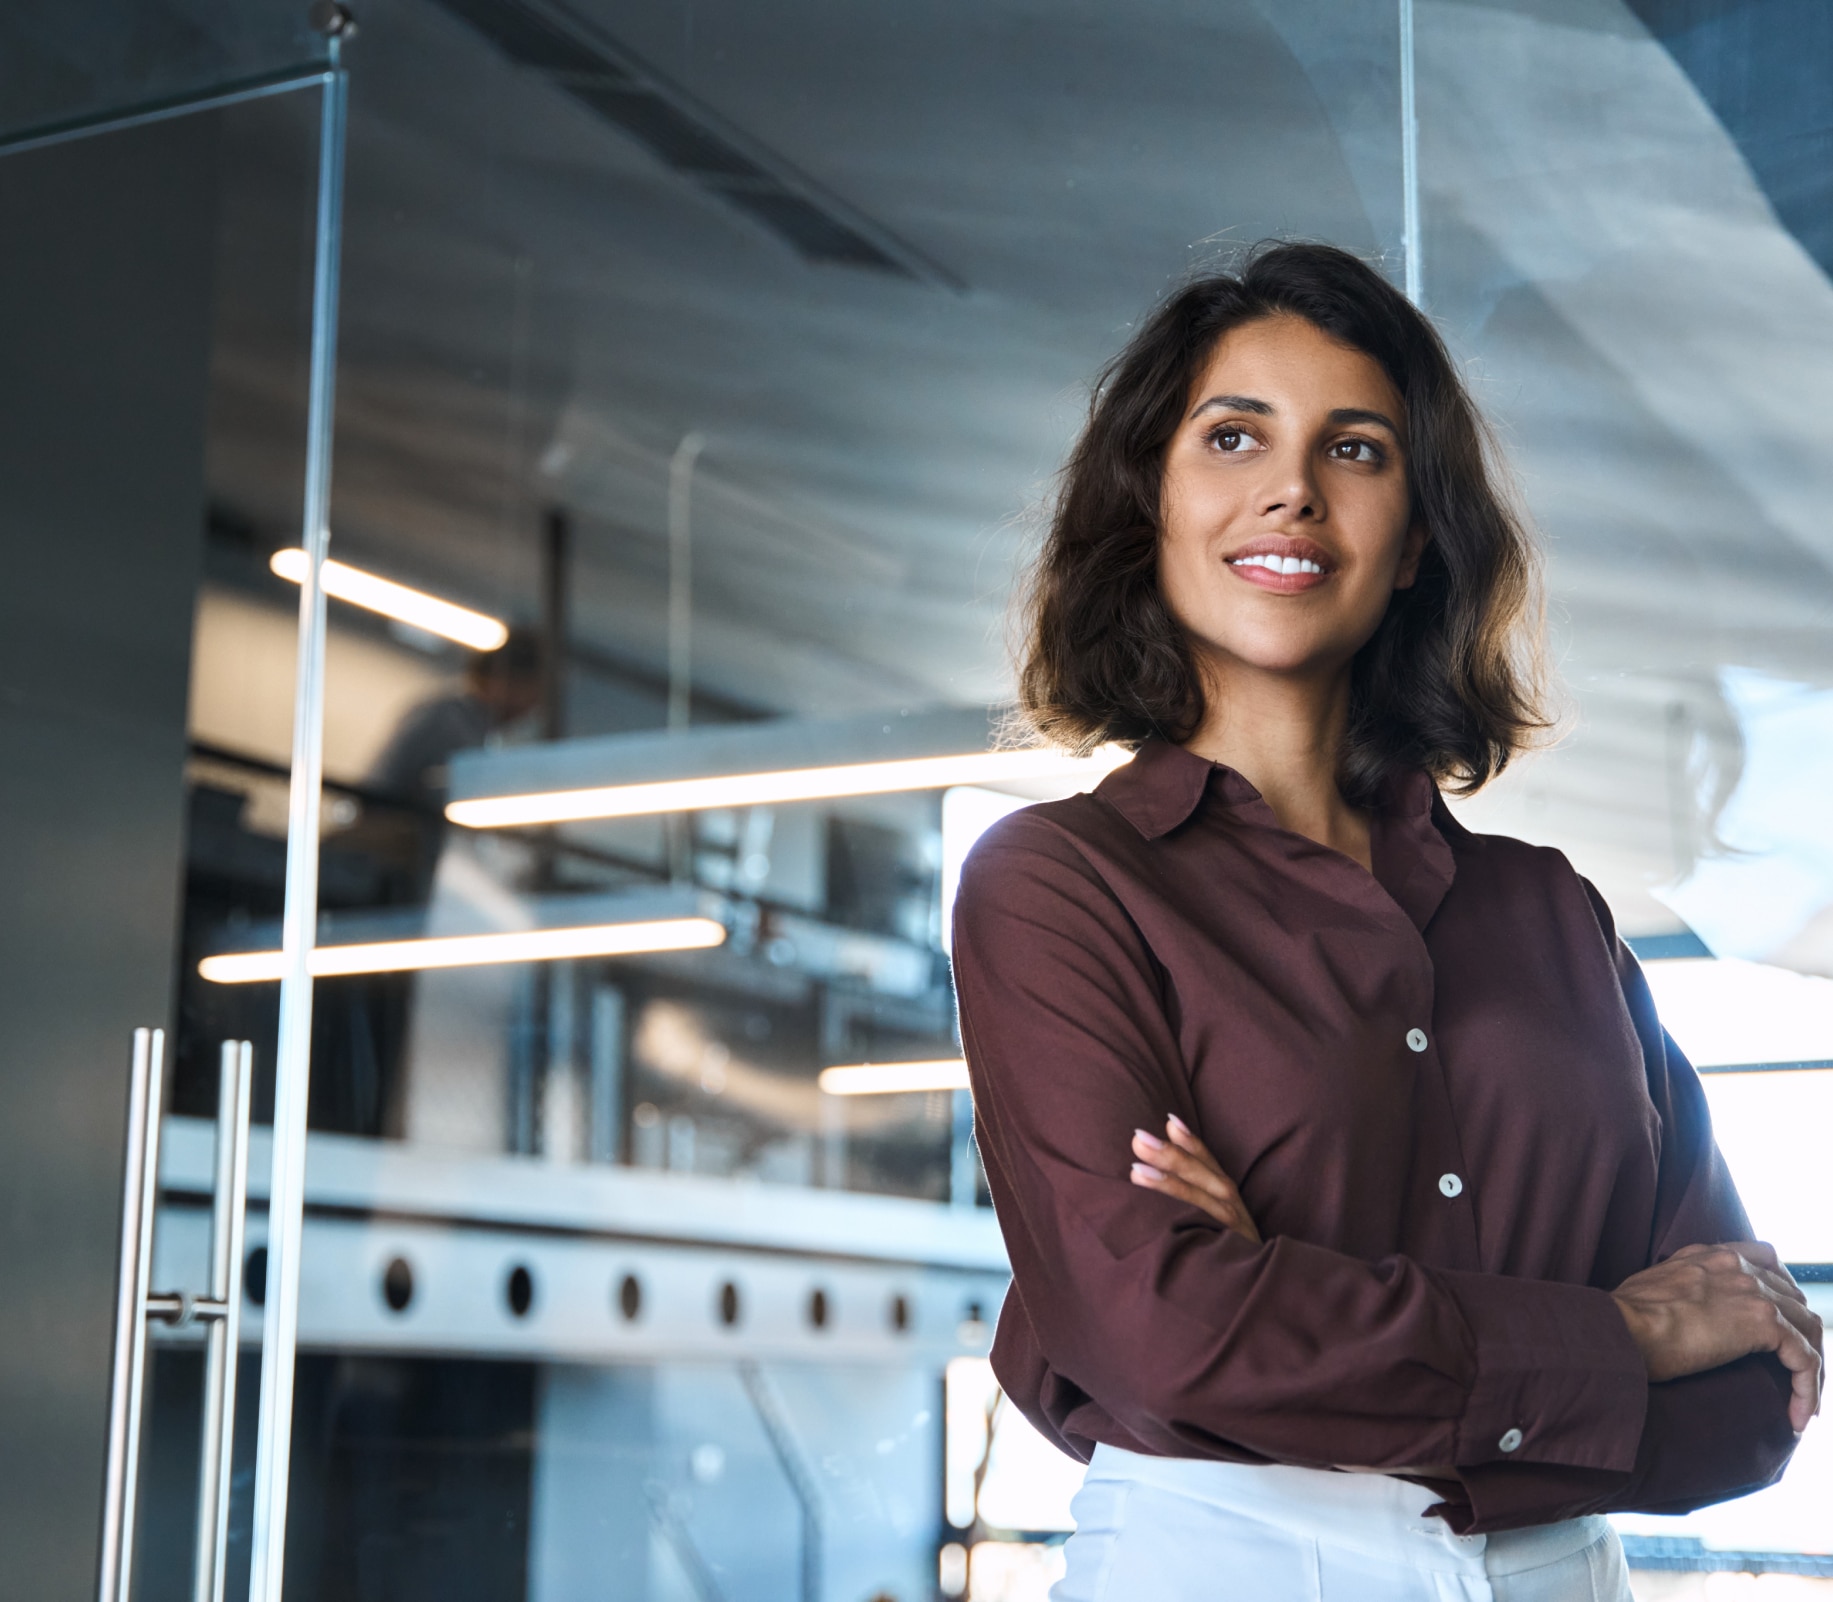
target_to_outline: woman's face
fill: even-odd
[[[1190,395],[1186,415],[1166,452],[1158,574],[1163,596],[1211,674],[1241,668],[1305,676],[1341,671],[1373,633],[1396,590],[1413,584],[1426,538],[1410,517],[1401,398],[1379,363],[1293,315],[1259,318],[1224,335]]]

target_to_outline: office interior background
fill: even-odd
[[[1059,1570],[1076,1470],[1003,1405],[985,1361],[1007,1274],[975,1155],[950,991],[945,911],[963,852],[1005,810],[1089,786],[1103,765],[998,748],[1012,683],[1006,610],[1097,368],[1177,280],[1265,236],[1324,238],[1374,259],[1433,314],[1498,429],[1543,536],[1562,737],[1456,811],[1467,824],[1559,846],[1602,888],[1694,1063],[1752,1217],[1828,1313],[1833,1268],[1833,11],[1817,0],[925,0],[351,0],[17,0],[0,14],[1,1019],[0,1211],[10,1327],[0,1346],[0,1594],[18,1599],[244,1597],[293,1602],[1031,1602]],[[1778,1487],[1692,1516],[1621,1519],[1640,1599],[1833,1597],[1833,1437],[1817,1423]],[[238,1103],[251,1111],[245,1224],[233,1212]],[[328,530],[322,617],[299,599]]]

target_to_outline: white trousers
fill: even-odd
[[[1625,1560],[1614,1529],[1600,1516],[1487,1536],[1459,1536],[1423,1511],[1438,1499],[1432,1491],[1389,1476],[1142,1456],[1099,1445],[1073,1508],[1077,1528],[1066,1545],[1066,1575],[1050,1592],[1051,1602],[1402,1602],[1630,1602]]]

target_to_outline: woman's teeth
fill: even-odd
[[[1309,559],[1266,554],[1248,556],[1231,560],[1228,565],[1237,567],[1250,566],[1262,567],[1273,573],[1286,574],[1304,573],[1321,574],[1323,570],[1320,564]]]

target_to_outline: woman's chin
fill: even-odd
[[[1315,632],[1279,630],[1275,633],[1243,631],[1218,638],[1197,637],[1196,646],[1211,676],[1223,680],[1244,673],[1257,677],[1284,678],[1307,683],[1339,673],[1354,655],[1354,648],[1348,649],[1335,636],[1321,636]]]

